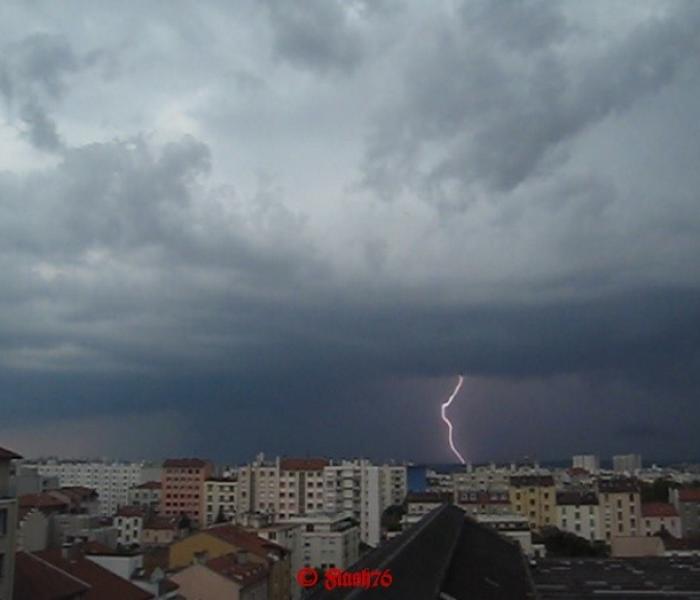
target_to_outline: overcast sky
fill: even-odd
[[[0,16],[0,444],[32,456],[41,453],[129,456],[200,455],[241,462],[257,453],[349,455],[421,460],[451,460],[439,409],[462,372],[465,388],[449,410],[461,452],[473,460],[633,451],[657,458],[700,457],[700,1],[554,1],[244,0],[235,2],[2,2]]]

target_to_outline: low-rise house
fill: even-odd
[[[250,562],[244,551],[224,555],[211,559],[195,563],[175,573],[171,578],[178,586],[184,597],[200,600],[220,600],[224,598],[232,600],[268,600],[268,570],[265,564]]]
[[[665,532],[676,538],[682,537],[681,521],[676,509],[671,503],[664,503],[654,502],[654,503],[642,503],[642,534],[646,536],[650,536]]]
[[[141,535],[141,545],[146,548],[149,547],[161,547],[168,546],[176,540],[178,535],[178,519],[173,517],[168,517],[156,515],[148,515],[143,524]]]
[[[118,534],[117,540],[120,545],[125,546],[142,545],[142,534],[144,522],[147,516],[146,508],[139,506],[127,506],[120,507],[113,519],[113,523],[117,530]]]
[[[291,576],[289,551],[279,545],[246,531],[240,527],[233,525],[218,525],[197,532],[172,544],[169,549],[169,566],[171,570],[185,568],[195,563],[203,564],[221,556],[243,552],[246,561],[267,566],[269,600],[287,600],[291,594],[290,586]]]

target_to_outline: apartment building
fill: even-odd
[[[532,529],[556,524],[556,491],[554,479],[551,475],[519,475],[510,477],[509,492],[511,507],[517,513],[527,517]]]
[[[512,513],[508,488],[502,489],[497,488],[483,491],[461,491],[456,494],[455,503],[467,514],[471,516],[493,514],[508,514]]]
[[[651,502],[653,503],[642,503],[641,509],[642,519],[642,535],[649,536],[657,535],[661,533],[667,533],[676,538],[682,538],[681,519],[675,507],[669,503]]]
[[[205,483],[204,507],[205,523],[207,526],[219,522],[228,522],[232,521],[236,513],[236,507],[237,481],[232,478],[208,478]]]
[[[598,455],[589,454],[584,455],[574,455],[572,461],[572,467],[575,469],[581,469],[591,474],[597,474],[600,470],[600,461]]]
[[[94,489],[98,494],[100,502],[100,511],[103,516],[112,516],[117,511],[118,507],[129,504],[129,490],[144,482],[160,478],[160,466],[152,463],[139,462],[66,460],[51,459],[23,465],[35,468],[41,477],[57,477],[60,487],[76,486]]]
[[[641,504],[639,483],[632,479],[598,480],[598,495],[600,507],[601,531],[607,543],[613,538],[622,537],[638,536],[642,535],[641,518]]]
[[[601,527],[599,499],[594,492],[576,491],[557,492],[556,499],[556,525],[559,529],[573,534],[592,542],[603,540],[603,535]]]
[[[0,600],[12,600],[15,566],[16,531],[17,523],[17,500],[10,495],[10,481],[12,461],[21,459],[21,456],[10,450],[0,447]]]
[[[372,465],[367,459],[355,459],[331,464],[324,468],[325,498],[325,511],[331,513],[345,512],[353,515],[360,525],[360,534],[363,542],[372,546],[378,545],[381,540],[381,517],[385,509],[394,504],[400,504],[405,496],[406,484],[406,466],[384,465]]]
[[[204,487],[206,480],[211,477],[213,466],[209,461],[196,458],[178,458],[166,460],[163,464],[161,481],[162,487],[161,495],[160,514],[166,517],[175,517],[186,515],[194,527],[200,527],[204,522]]]
[[[448,503],[452,503],[453,497],[451,493],[447,491],[437,492],[433,490],[428,492],[412,492],[407,495],[406,500],[406,512],[402,519],[402,528],[405,530],[419,522],[428,514],[442,505]]]
[[[356,562],[359,557],[360,531],[356,520],[348,513],[320,513],[291,517],[287,522],[291,524],[301,526],[302,554],[302,561],[304,565],[323,569],[334,568],[345,569]]]
[[[322,511],[324,507],[324,469],[329,463],[328,459],[318,458],[282,458],[279,463],[280,467],[279,490],[279,505],[278,514],[282,520],[294,515],[301,515]]]
[[[681,522],[682,537],[693,537],[700,536],[700,488],[692,488],[687,487],[678,489],[669,489],[669,500],[674,506],[678,512]]]
[[[258,455],[253,463],[240,467],[237,471],[236,505],[239,513],[254,512],[273,515],[285,520],[294,516],[316,513],[322,511],[330,513],[345,512],[352,514],[360,524],[362,540],[371,545],[377,545],[381,539],[381,517],[384,510],[392,504],[400,504],[406,495],[407,479],[405,466],[391,465],[373,465],[366,459],[349,460],[333,463],[321,458],[285,458],[267,462],[263,455]]]

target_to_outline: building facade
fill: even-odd
[[[338,513],[334,514],[323,513],[292,517],[287,521],[292,524],[301,526],[301,536],[303,549],[301,559],[304,565],[323,569],[334,568],[345,569],[356,562],[359,557],[360,531],[356,520],[349,513]]]
[[[211,478],[206,480],[205,484],[204,507],[204,516],[206,526],[211,525],[217,522],[231,522],[235,517],[237,510],[237,481],[232,478]]]
[[[17,501],[10,493],[10,481],[12,462],[22,458],[17,454],[4,448],[0,448],[0,600],[12,600],[14,585],[16,537],[16,530],[18,518],[17,511]]]
[[[509,491],[511,506],[515,512],[528,518],[531,528],[539,528],[556,524],[556,491],[554,479],[551,475],[523,475],[510,477]]]
[[[167,459],[162,465],[160,515],[167,517],[174,517],[187,516],[195,528],[204,525],[204,487],[206,480],[211,477],[213,466],[209,461],[196,458]]]
[[[599,480],[598,485],[598,494],[600,507],[601,531],[606,542],[610,542],[612,538],[642,536],[641,521],[641,506],[640,487],[638,481],[631,479],[614,479],[612,480]]]
[[[649,536],[657,535],[663,533],[667,533],[676,538],[682,538],[681,519],[675,507],[669,503],[658,503],[643,503],[641,507],[642,521],[642,535]]]
[[[557,493],[556,499],[557,503],[556,508],[557,514],[556,525],[560,530],[565,531],[586,539],[591,542],[600,541],[604,538],[601,528],[600,509],[598,498],[594,492],[569,491]]]

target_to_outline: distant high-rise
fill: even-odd
[[[591,454],[584,455],[574,455],[573,457],[572,464],[573,468],[578,468],[583,469],[592,474],[597,474],[600,469],[599,457]]]
[[[615,455],[613,458],[613,471],[620,473],[626,473],[633,474],[642,469],[642,459],[640,454],[628,454],[626,455]]]

